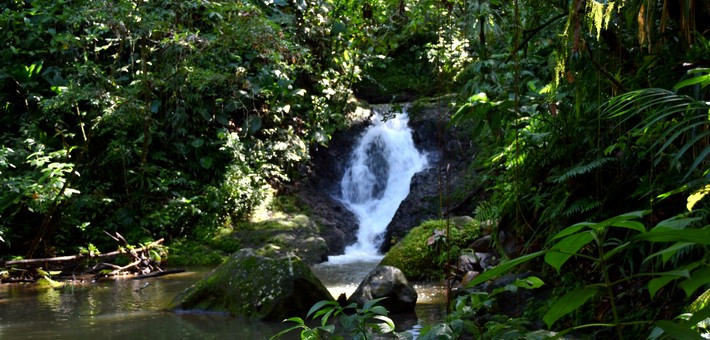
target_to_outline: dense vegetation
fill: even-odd
[[[549,303],[531,304],[525,320],[544,320],[549,329],[579,331],[577,327],[601,337],[632,337],[650,333],[657,324],[669,334],[686,331],[697,324],[660,324],[685,312],[708,313],[707,302],[686,309],[710,283],[708,259],[710,212],[707,195],[710,191],[710,6],[707,1],[595,0],[521,0],[517,1],[433,0],[112,1],[6,0],[0,15],[0,87],[0,254],[29,256],[74,253],[77,246],[104,243],[103,231],[120,232],[133,243],[159,237],[204,239],[242,220],[274,189],[298,178],[311,146],[327,143],[332,133],[347,124],[348,113],[356,109],[353,91],[371,98],[452,94],[450,123],[470,132],[481,150],[471,164],[475,186],[485,188],[485,199],[470,209],[478,221],[496,221],[494,237],[514,237],[519,245],[503,269],[511,270],[524,260],[554,291]],[[495,329],[475,318],[476,312],[487,307],[471,296],[459,301],[451,319],[433,330],[446,334],[524,334],[536,325],[518,320],[492,320]],[[570,293],[579,304],[566,309],[555,305]]]

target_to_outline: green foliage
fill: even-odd
[[[73,2],[39,0],[28,2],[9,2],[0,15],[2,58],[0,64],[0,190],[0,244],[5,252],[21,253],[38,246],[46,251],[65,252],[78,244],[108,242],[101,230],[119,231],[130,240],[163,237],[195,237],[208,240],[218,228],[247,217],[264,198],[269,187],[300,177],[299,164],[308,160],[308,146],[327,143],[332,133],[347,123],[352,82],[359,78],[361,66],[370,58],[373,41],[360,41],[368,35],[366,22],[346,22],[352,29],[332,35],[331,28],[352,13],[332,10],[338,5],[328,1],[284,2],[182,1],[132,2],[81,1]]]
[[[453,303],[453,310],[446,318],[446,322],[424,327],[420,339],[450,339],[471,336],[478,338],[494,338],[501,337],[505,338],[505,334],[514,338],[519,338],[530,332],[527,330],[528,324],[525,320],[517,319],[492,320],[483,324],[478,318],[481,314],[491,311],[496,303],[496,296],[505,292],[515,292],[519,289],[525,289],[530,290],[542,287],[544,283],[541,279],[535,276],[530,276],[523,279],[518,279],[507,285],[494,289],[490,293],[478,291],[457,297]],[[553,335],[548,333],[547,336]]]
[[[678,285],[685,293],[686,297],[692,296],[697,289],[710,283],[710,272],[705,264],[707,260],[707,252],[700,259],[664,272],[629,272],[612,282],[612,271],[615,258],[633,252],[632,242],[609,242],[606,237],[614,231],[626,231],[626,240],[640,240],[656,243],[673,243],[667,248],[647,256],[644,263],[664,254],[670,256],[682,249],[678,242],[689,243],[685,246],[707,246],[707,238],[695,237],[693,242],[688,236],[694,232],[707,230],[710,226],[706,226],[701,229],[690,229],[690,225],[699,219],[676,217],[660,222],[653,228],[647,231],[644,225],[636,220],[648,214],[650,211],[637,211],[616,216],[597,223],[584,222],[578,223],[562,230],[550,238],[549,245],[546,250],[525,255],[504,263],[480,275],[470,282],[470,287],[508,271],[521,264],[544,254],[546,263],[554,268],[559,274],[563,265],[573,257],[593,262],[594,267],[601,271],[602,281],[577,285],[554,301],[542,319],[550,329],[559,320],[577,310],[591,299],[603,293],[607,295],[613,315],[613,323],[597,323],[596,326],[617,327],[618,336],[622,338],[621,325],[650,324],[651,321],[630,320],[621,316],[617,309],[617,294],[626,295],[614,287],[629,281],[636,280],[640,281],[650,276],[655,278],[648,281],[647,288],[652,299],[662,287],[675,280],[684,279]],[[681,326],[668,321],[655,324],[671,335],[692,332],[690,328],[706,317],[702,317],[698,321]],[[595,246],[589,251],[585,250],[592,240]],[[566,330],[565,332],[584,326],[580,325]],[[704,316],[704,309],[695,313]],[[644,248],[643,243],[635,248]],[[588,253],[596,251],[596,256]]]
[[[385,298],[378,298],[366,302],[361,308],[353,303],[345,307],[341,306],[335,301],[321,301],[313,305],[307,314],[307,318],[312,317],[313,321],[320,316],[320,325],[312,328],[306,324],[302,318],[298,317],[287,318],[284,322],[292,322],[297,324],[269,338],[275,339],[294,330],[302,329],[300,335],[301,339],[362,339],[372,339],[374,334],[390,334],[399,339],[407,337],[394,332],[395,328],[394,322],[388,316],[388,311],[383,307],[376,304]],[[337,319],[338,330],[332,321]]]

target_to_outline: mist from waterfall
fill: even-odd
[[[341,194],[340,199],[345,205],[357,217],[359,224],[356,243],[346,247],[344,255],[328,257],[332,264],[379,260],[382,256],[378,250],[383,240],[383,235],[401,202],[408,196],[412,177],[427,166],[427,157],[416,149],[412,137],[412,132],[408,125],[408,115],[404,112],[383,122],[381,114],[376,111],[371,124],[364,132],[353,151],[347,168],[341,181]]]

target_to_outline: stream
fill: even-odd
[[[267,339],[289,325],[275,322],[265,322],[233,317],[217,313],[175,313],[164,310],[165,306],[180,292],[206,275],[212,268],[188,268],[187,272],[143,280],[121,280],[71,285],[59,289],[39,288],[33,284],[0,284],[0,339],[219,339]],[[418,285],[419,300],[415,314],[397,315],[393,317],[399,331],[408,330],[415,334],[422,325],[432,324],[442,319],[445,311],[443,288],[432,285]],[[320,265],[314,267],[314,271],[324,282],[331,292],[354,291],[355,287],[351,282],[353,278],[363,278],[376,263],[362,263],[342,266]],[[298,339],[298,331],[286,335],[282,339]]]
[[[214,339],[232,338],[243,339],[266,339],[290,325],[264,322],[232,317],[217,313],[174,313],[163,310],[174,297],[207,274],[211,268],[191,268],[185,272],[146,280],[116,280],[94,283],[71,284],[59,289],[39,288],[35,285],[15,284],[0,285],[0,339],[172,339],[191,338]],[[359,139],[341,181],[340,200],[357,216],[359,225],[356,243],[347,247],[343,255],[329,257],[329,261],[314,266],[313,270],[335,298],[342,293],[350,295],[370,271],[375,268],[383,256],[377,251],[382,241],[380,237],[391,220],[400,204],[408,196],[411,178],[427,166],[427,157],[414,147],[406,113],[382,122],[380,112],[389,108],[376,108],[371,124]],[[416,336],[420,327],[441,321],[445,312],[444,287],[429,284],[415,285],[418,295],[415,313],[392,315],[398,331],[408,331]],[[283,338],[298,338],[298,332],[294,331]]]

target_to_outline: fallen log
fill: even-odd
[[[137,280],[155,277],[157,277],[178,273],[185,272],[185,269],[172,269],[174,270],[169,270],[150,273],[151,274],[138,275],[130,279],[133,280]]]
[[[94,255],[92,254],[81,254],[48,258],[29,259],[5,261],[0,266],[21,265],[28,265],[48,263],[54,263],[69,262],[84,259],[103,259],[117,256],[123,254],[130,254],[131,250],[124,248],[107,253]],[[161,238],[144,246],[144,247],[132,249],[133,252],[139,252],[148,250],[162,243],[165,239]]]

